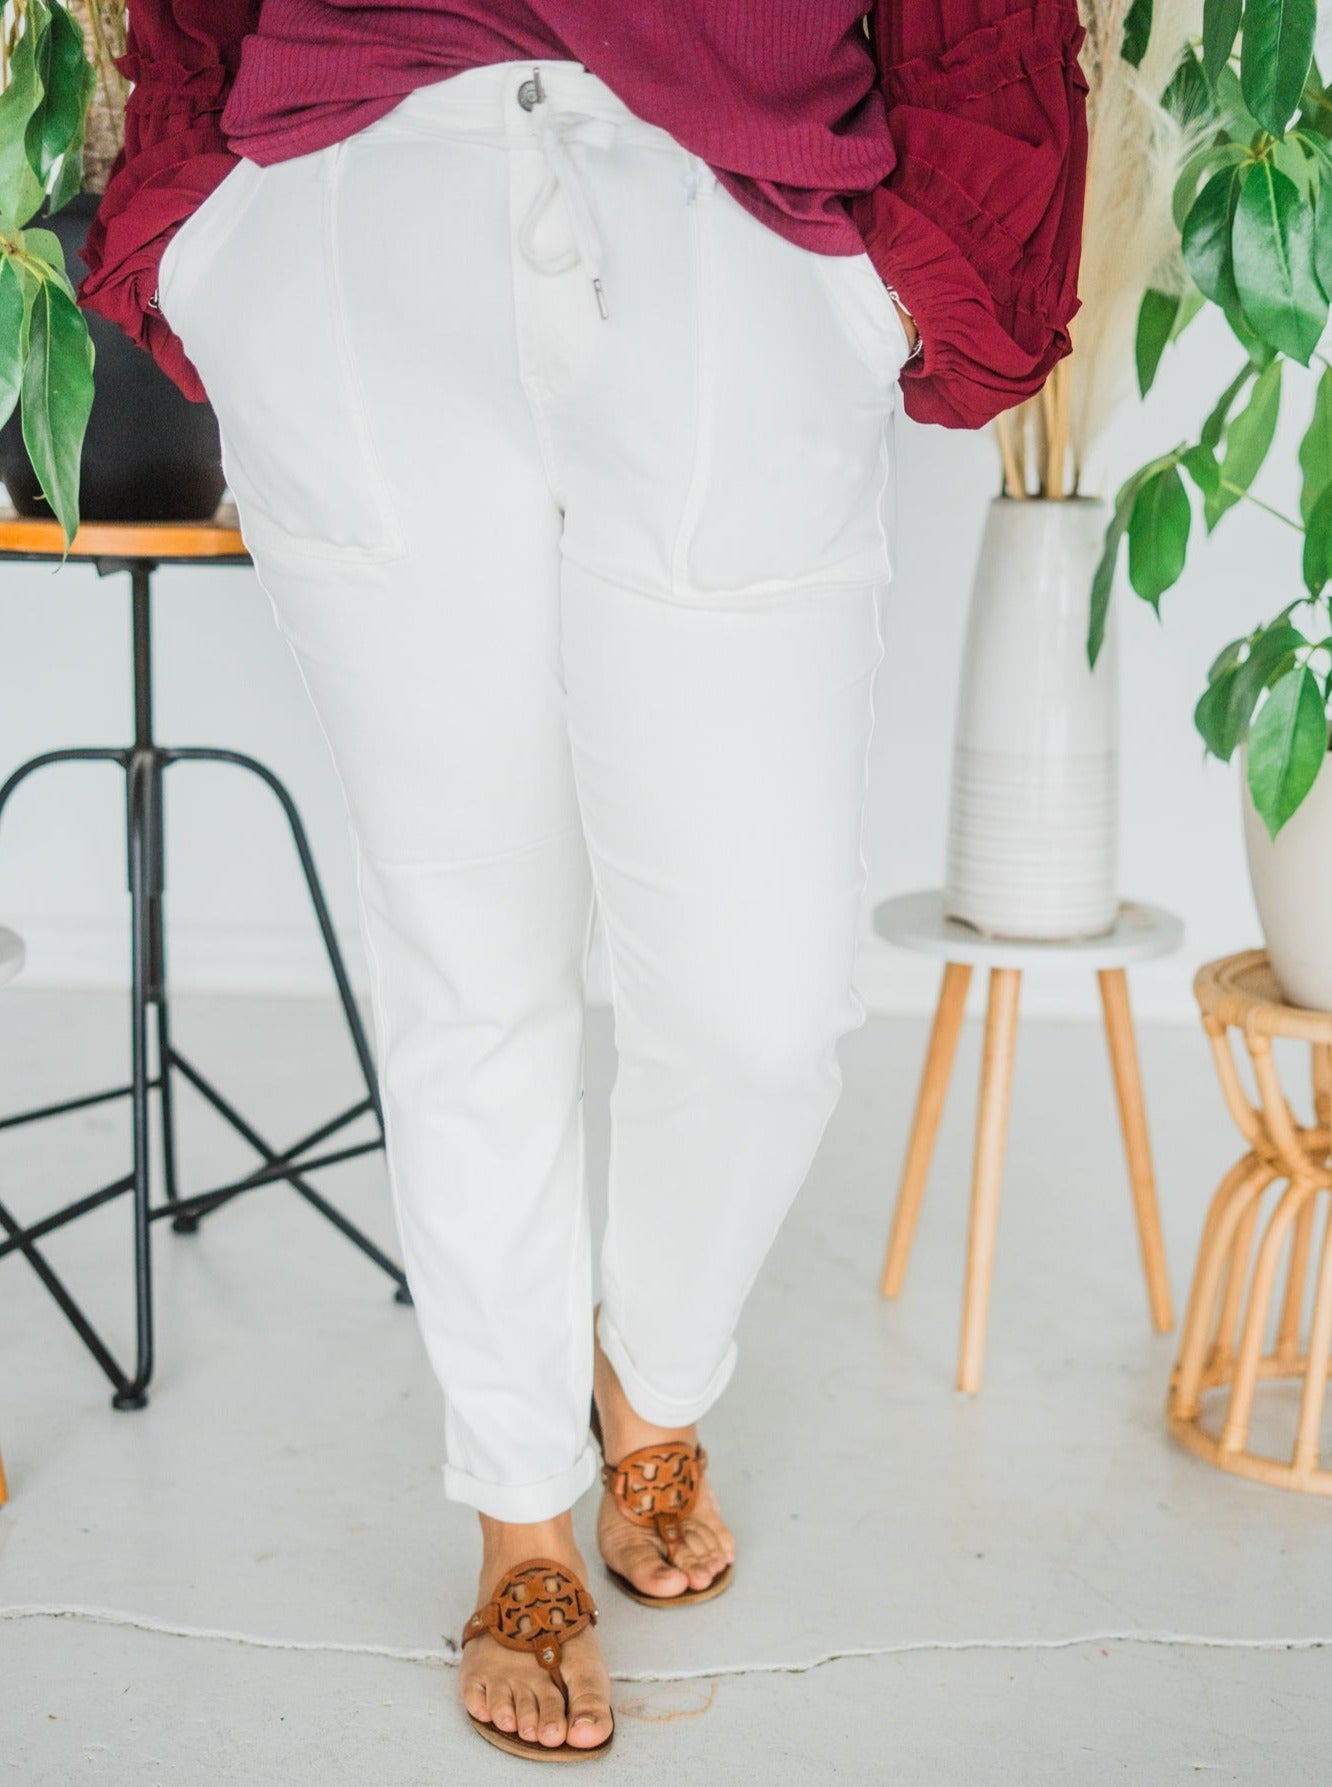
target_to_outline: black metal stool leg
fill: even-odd
[[[133,1142],[133,1202],[137,1360],[132,1380],[112,1398],[118,1409],[143,1408],[153,1364],[150,1173],[151,1143],[149,1100],[150,1075],[148,1013],[152,990],[152,931],[151,914],[156,855],[160,844],[160,771],[150,751],[136,751],[128,776],[128,817],[131,917],[131,1102]]]

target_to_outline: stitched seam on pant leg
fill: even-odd
[[[586,1247],[582,1250],[586,1256],[590,1275],[591,1236],[586,1179],[586,1121],[584,1089],[587,1051],[587,1010],[586,991],[588,966],[594,936],[597,907],[594,882],[589,872],[589,907],[582,962],[581,978],[582,1000],[579,1087],[576,1116],[577,1134],[576,1195],[578,1201],[574,1236],[567,1281],[566,1298],[572,1334],[576,1323],[584,1319],[590,1320],[590,1310],[580,1311],[576,1303],[575,1288],[580,1259],[579,1236],[585,1237]],[[570,1403],[576,1406],[575,1397],[578,1388],[574,1373],[575,1348],[570,1347]]]
[[[323,172],[321,196],[323,249],[333,331],[341,375],[355,423],[358,444],[386,540],[369,554],[371,563],[403,558],[409,549],[395,501],[391,493],[350,338],[347,320],[347,307],[338,254],[339,240],[337,205],[349,138],[333,145]]]
[[[711,467],[714,414],[712,383],[712,333],[706,305],[709,262],[706,221],[712,213],[703,209],[715,183],[701,180],[690,204],[692,215],[691,243],[693,252],[692,279],[692,308],[694,324],[694,451],[690,479],[672,550],[670,579],[671,593],[692,588],[689,576],[690,550],[696,533]]]
[[[554,443],[548,428],[548,420],[542,405],[542,394],[545,388],[538,371],[532,367],[526,354],[519,300],[519,280],[523,263],[514,252],[515,233],[515,197],[514,188],[518,169],[528,164],[518,159],[524,152],[524,148],[505,145],[506,193],[506,218],[505,251],[508,258],[512,325],[519,384],[525,396],[546,486],[552,501],[562,516],[568,506],[557,488]],[[530,154],[540,157],[540,150],[531,147]]]

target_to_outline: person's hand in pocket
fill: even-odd
[[[914,353],[918,342],[918,331],[914,321],[908,312],[904,310],[894,297],[893,302],[909,341],[910,350]]]

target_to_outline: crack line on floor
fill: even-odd
[[[835,1662],[934,1652],[971,1651],[1050,1651],[1119,1643],[1183,1648],[1304,1651],[1332,1647],[1332,1637],[1234,1637],[1155,1631],[1114,1630],[1047,1638],[999,1638],[921,1639],[875,1646],[849,1647],[790,1662],[743,1663],[703,1669],[629,1672],[611,1670],[612,1680],[633,1684],[671,1683],[755,1675],[808,1673]],[[39,1619],[64,1620],[131,1629],[163,1636],[226,1643],[267,1650],[344,1654],[439,1667],[456,1665],[460,1653],[455,1645],[443,1650],[405,1648],[347,1641],[286,1639],[222,1629],[199,1628],[117,1610],[73,1605],[30,1605],[0,1606],[0,1623]]]

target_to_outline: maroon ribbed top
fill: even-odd
[[[808,248],[831,253],[858,253],[864,244],[845,207],[851,193],[873,189],[893,167],[894,153],[859,0],[806,0],[803,5],[651,4],[625,0],[611,10],[604,0],[450,0],[444,5],[397,0],[370,7],[357,0],[264,0],[256,30],[244,40],[238,74],[221,121],[232,150],[264,165],[326,147],[382,117],[408,92],[473,66],[524,58],[576,60],[601,78],[630,109],[715,166],[725,185],[767,224]]]
[[[188,395],[204,396],[198,376],[154,302],[158,266],[170,235],[245,155],[268,162],[336,141],[383,114],[412,89],[479,63],[534,58],[576,60],[598,75],[638,117],[664,128],[708,163],[740,202],[799,243],[834,254],[864,249],[918,323],[924,353],[902,367],[903,407],[916,419],[972,429],[1035,392],[1072,344],[1087,149],[1086,80],[1077,57],[1085,32],[1073,0],[388,0],[132,0],[122,71],[131,84],[124,149],[82,252],[89,268],[79,300],[140,340]]]

